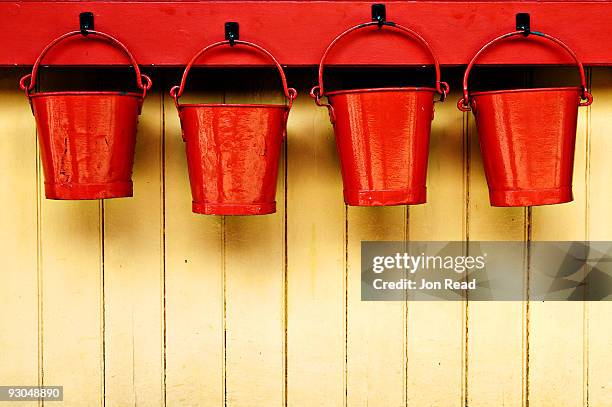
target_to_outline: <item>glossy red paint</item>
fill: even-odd
[[[44,49],[34,64],[32,72],[21,79],[20,84],[30,101],[37,125],[37,130],[45,179],[46,198],[72,200],[114,198],[132,196],[132,182],[131,178],[136,138],[137,120],[146,92],[151,87],[151,80],[140,73],[137,62],[124,45],[110,35],[90,30],[86,38],[103,39],[126,53],[136,72],[137,83],[142,93],[80,91],[76,92],[40,92],[32,93],[35,88],[38,69],[46,53],[61,42],[69,38],[83,35],[79,32],[71,32],[58,37]]]
[[[34,113],[36,119],[41,156],[45,178],[45,187],[46,197],[50,199],[95,199],[125,197],[132,196],[132,182],[131,177],[136,137],[137,118],[140,105],[140,94],[98,93],[84,93],[57,92],[33,95],[31,99]]]
[[[426,174],[428,158],[430,129],[433,113],[433,101],[435,89],[399,88],[385,88],[381,89],[364,89],[347,92],[329,92],[327,96],[336,113],[334,128],[342,171],[345,201],[348,205],[367,206],[418,204],[426,202]]]
[[[532,34],[556,43],[573,57],[580,71],[581,87],[569,87],[507,90],[468,93],[468,77],[477,57],[489,47],[507,38],[524,34],[518,30],[501,36],[489,42],[474,56],[464,75],[464,95],[458,104],[459,109],[465,111],[471,109],[475,116],[483,162],[488,185],[491,205],[496,206],[532,206],[564,203],[572,200],[572,179],[578,107],[590,105],[593,99],[587,89],[583,67],[572,50],[559,40],[543,33]]]
[[[188,64],[183,74],[180,86],[173,87],[170,92],[179,113],[186,150],[190,182],[193,200],[192,209],[194,213],[221,215],[260,215],[273,213],[277,210],[275,200],[280,151],[286,132],[286,124],[291,105],[297,94],[296,89],[288,88],[284,71],[276,59],[267,51],[258,45],[244,41],[235,41],[236,46],[246,46],[256,49],[273,61],[280,74],[285,95],[289,103],[285,105],[241,104],[179,104],[179,98],[183,93],[188,74],[195,62],[206,52],[221,46],[230,45],[229,41],[222,41],[210,45],[199,51]]]
[[[434,96],[436,92],[444,99],[448,91],[448,85],[440,80],[440,70],[437,58],[426,41],[415,32],[398,24],[388,25],[374,29],[398,30],[417,40],[429,51],[434,61],[436,79],[434,88],[418,88],[412,87],[361,89],[329,92],[325,91],[323,80],[324,67],[327,56],[336,43],[352,32],[377,26],[377,22],[371,22],[352,27],[342,33],[333,40],[324,53],[319,65],[319,85],[312,89],[311,94],[318,105],[327,107],[333,124],[342,171],[345,201],[348,205],[361,206],[378,206],[426,203],[426,177],[431,123],[434,111]],[[321,96],[326,96],[330,104],[321,102]]]
[[[78,27],[78,14],[86,10],[94,13],[97,26],[108,32],[121,33],[142,65],[172,67],[182,66],[212,33],[222,33],[224,21],[238,21],[242,31],[250,33],[252,40],[264,44],[274,44],[274,56],[285,66],[316,66],[324,49],[342,27],[349,27],[370,18],[372,1],[294,1],[211,0],[195,1],[58,1],[54,0],[28,1],[0,1],[0,38],[5,39],[0,48],[0,66],[31,65],[43,43],[69,29]],[[477,49],[499,30],[511,30],[515,25],[515,14],[521,12],[530,13],[532,21],[544,32],[554,32],[576,51],[586,65],[612,65],[612,47],[607,45],[612,37],[612,6],[609,1],[560,1],[523,0],[515,1],[386,1],[388,19],[410,21],[410,28],[426,35],[442,65],[452,66],[467,64]],[[339,49],[329,61],[329,65],[420,65],[429,63],[430,55],[398,36],[390,35],[381,43],[377,34],[364,32],[352,38],[352,46]],[[516,63],[516,54],[524,64],[557,64],[570,62],[559,49],[530,46],[528,42],[518,38],[489,53],[479,61],[484,64]],[[118,53],[111,54],[95,44],[88,45],[87,52],[77,49],[80,41],[74,41],[49,56],[47,63],[61,65],[81,65],[86,64],[121,65],[125,62]],[[239,55],[226,49],[207,58],[206,65],[232,66],[263,65],[268,62],[253,55]],[[412,55],[408,62],[404,55]]]
[[[578,105],[580,100],[581,88],[567,88],[535,89],[500,92],[485,92],[472,94],[483,162],[490,193],[490,201],[493,206],[526,206],[554,204],[572,201],[572,178]]]

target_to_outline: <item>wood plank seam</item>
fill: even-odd
[[[222,214],[221,219],[221,263],[222,273],[223,295],[222,294],[223,302],[223,330],[222,353],[223,355],[222,382],[223,397],[224,407],[228,407],[227,370],[227,337],[228,333],[227,328],[227,281],[226,258],[226,216]],[[226,93],[224,90],[222,98],[222,103],[227,103],[226,97]]]
[[[100,342],[101,350],[100,348],[101,357],[100,361],[101,377],[101,387],[100,391],[101,393],[100,402],[102,407],[104,407],[106,403],[106,316],[105,293],[105,270],[104,266],[105,256],[105,225],[104,206],[105,202],[102,198],[99,202],[99,228],[100,254],[100,265],[99,269],[100,277],[100,332],[101,338]]]
[[[343,325],[344,347],[344,359],[343,384],[344,388],[343,405],[346,407],[348,406],[348,297],[349,255],[349,232],[348,209],[348,205],[344,204],[344,245],[343,268],[344,272],[343,281],[343,289],[344,293],[343,300],[344,316]]]
[[[585,198],[586,202],[585,207],[585,239],[590,241],[590,221],[591,201],[590,197],[591,157],[592,129],[592,105],[588,105],[586,111],[586,159],[585,182]],[[582,305],[583,307],[583,403],[585,407],[589,406],[590,402],[589,383],[590,379],[589,375],[590,371],[589,366],[589,344],[590,340],[589,333],[589,306],[588,301],[583,301]],[[587,67],[586,71],[587,81],[588,92],[592,92],[592,69]],[[588,265],[585,265],[583,271],[584,272],[583,281],[586,281],[589,272]],[[589,287],[585,285],[583,295],[586,297]]]
[[[167,292],[166,269],[167,265],[166,258],[166,164],[165,160],[166,154],[166,108],[167,98],[165,90],[167,85],[165,75],[159,75],[157,78],[161,84],[159,91],[161,93],[160,98],[161,125],[160,150],[160,184],[161,206],[161,242],[161,254],[160,263],[161,272],[160,281],[162,292],[161,310],[162,314],[162,345],[163,347],[161,355],[162,359],[162,398],[163,406],[167,407],[167,307]]]
[[[403,393],[404,402],[404,406],[408,407],[409,376],[409,309],[408,292],[405,288],[405,294],[403,314],[404,336],[403,340],[404,366],[404,389]],[[410,210],[410,206],[407,205],[404,214],[404,248],[405,252],[410,238],[409,232]]]
[[[44,320],[43,315],[44,307],[42,263],[42,198],[42,194],[43,182],[41,182],[42,173],[39,155],[40,155],[37,131],[34,132],[35,141],[35,145],[36,187],[37,234],[37,267],[38,313],[37,317],[38,321],[38,384],[44,387]],[[40,400],[37,404],[42,407],[44,401]]]
[[[523,361],[522,366],[522,381],[521,398],[523,407],[529,407],[530,403],[529,394],[530,396],[530,322],[531,312],[530,299],[531,265],[532,217],[532,207],[526,207],[524,213],[525,221],[524,232],[525,234],[524,239],[526,247],[526,251],[524,261],[524,294],[522,314],[522,354]],[[533,69],[529,69],[525,74],[525,81],[527,86],[533,87]]]
[[[283,266],[282,283],[283,293],[282,291],[283,323],[283,375],[284,380],[283,387],[283,395],[282,399],[283,407],[288,407],[288,326],[289,322],[288,307],[288,209],[287,203],[288,199],[288,147],[289,139],[286,129],[285,137],[285,141],[283,145],[283,165],[284,169],[283,178],[283,186],[284,184],[283,194],[284,198],[283,203],[284,214],[283,233]],[[284,104],[287,104],[286,99]]]
[[[532,212],[531,207],[527,207],[524,212],[525,216],[525,249],[526,251],[524,259],[524,294],[522,316],[522,355],[523,359],[522,368],[523,369],[522,376],[523,385],[521,397],[523,407],[529,407],[529,395],[530,385],[529,380],[530,334],[530,283],[531,261],[531,241],[532,219]]]
[[[227,284],[226,261],[226,217],[224,214],[221,218],[221,262],[222,274],[223,296],[222,294],[223,302],[223,332],[222,351],[223,357],[222,382],[222,386],[224,407],[228,406],[227,375],[227,300]]]
[[[470,212],[469,208],[470,202],[470,177],[471,155],[471,143],[470,120],[470,116],[469,112],[463,112],[463,143],[464,149],[463,153],[464,189],[464,235],[467,246],[469,245],[470,235]],[[462,376],[462,399],[461,404],[466,407],[468,406],[469,390],[469,300],[467,296],[463,301],[464,303],[462,341],[463,341]]]

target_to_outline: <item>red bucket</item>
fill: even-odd
[[[221,215],[260,215],[273,213],[277,210],[275,200],[280,151],[286,132],[286,125],[289,112],[297,93],[295,89],[287,87],[286,77],[280,64],[267,50],[250,42],[235,40],[217,42],[206,47],[197,53],[188,64],[183,74],[180,86],[173,87],[170,92],[179,113],[184,141],[186,142],[187,163],[193,200],[192,209],[194,213]],[[188,74],[194,63],[206,52],[214,48],[228,44],[248,46],[260,51],[272,60],[280,74],[285,95],[288,100],[288,105],[246,104],[181,104],[178,99],[183,93]]]
[[[558,39],[543,33],[531,32],[532,35],[552,41],[567,51],[576,61],[581,77],[581,87],[568,87],[506,90],[468,93],[468,77],[476,59],[488,48],[499,41],[515,36],[524,35],[524,31],[514,31],[496,38],[485,45],[470,62],[464,75],[463,88],[464,95],[457,105],[461,111],[472,110],[476,121],[484,167],[488,184],[491,206],[528,206],[556,204],[572,201],[572,178],[578,111],[578,107],[591,105],[593,98],[587,90],[584,69],[574,52]]]
[[[137,120],[146,92],[151,86],[151,79],[141,74],[135,58],[123,44],[110,35],[96,31],[87,31],[87,38],[93,37],[107,41],[127,54],[136,73],[136,82],[142,93],[81,91],[45,92],[32,93],[36,85],[38,69],[45,55],[56,45],[69,38],[82,35],[82,31],[73,31],[60,36],[45,47],[33,66],[32,73],[21,78],[20,85],[29,99],[36,122],[45,182],[46,197],[50,199],[77,200],[128,197],[133,193],[131,176],[134,156]]]
[[[335,38],[327,48],[320,62],[318,76],[319,84],[312,89],[311,95],[319,106],[328,107],[334,130],[341,166],[344,188],[344,200],[350,206],[376,206],[426,203],[426,178],[430,133],[434,110],[434,94],[439,93],[443,101],[448,91],[448,85],[440,80],[439,64],[428,43],[417,33],[401,25],[389,23],[369,22],[350,28]],[[436,88],[408,87],[359,89],[325,92],[323,82],[324,64],[329,52],[340,39],[357,30],[371,26],[387,27],[402,31],[420,42],[432,54],[436,76]],[[329,105],[321,102],[322,96],[328,97]]]

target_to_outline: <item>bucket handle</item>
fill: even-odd
[[[476,59],[494,44],[511,37],[518,36],[525,36],[524,30],[510,32],[502,35],[490,41],[479,50],[469,63],[464,74],[463,83],[463,97],[459,100],[457,105],[460,111],[471,111],[473,102],[469,97],[468,84],[469,75],[475,63]],[[540,32],[530,31],[528,35],[534,35],[546,39],[555,43],[565,50],[574,60],[579,70],[581,82],[581,101],[578,106],[589,106],[593,101],[593,96],[588,92],[586,84],[586,78],[583,65],[573,50],[560,40],[547,34]]]
[[[417,40],[420,44],[424,46],[432,57],[434,63],[436,80],[436,91],[440,96],[440,101],[444,101],[449,91],[449,85],[445,82],[441,82],[441,76],[439,62],[430,45],[423,37],[416,32],[406,27],[396,23],[386,22],[382,25],[377,21],[373,21],[360,24],[352,27],[339,34],[327,47],[320,61],[318,69],[318,85],[311,89],[310,95],[318,106],[324,106],[328,108],[331,122],[335,123],[335,116],[333,108],[330,104],[323,103],[321,99],[325,94],[323,77],[325,61],[329,53],[336,43],[349,34],[353,32],[367,27],[376,26],[380,28],[386,26],[406,33],[411,37]]]
[[[84,36],[82,31],[73,31],[62,35],[49,43],[43,50],[35,62],[32,69],[32,73],[22,77],[19,83],[20,88],[25,91],[26,97],[31,98],[31,92],[35,87],[37,79],[39,67],[46,54],[55,46],[67,39],[76,36]],[[142,100],[146,97],[147,90],[151,88],[152,82],[149,76],[141,73],[137,62],[126,46],[117,39],[110,35],[99,31],[87,30],[87,36],[91,35],[106,40],[116,47],[122,50],[129,58],[136,74],[136,80],[138,88],[142,90]],[[29,80],[28,84],[25,83]]]
[[[283,68],[275,57],[268,51],[262,47],[254,43],[241,40],[223,40],[209,45],[197,52],[194,57],[190,60],[185,69],[182,76],[181,81],[179,86],[175,86],[170,89],[170,95],[174,100],[177,110],[180,108],[179,99],[184,92],[187,79],[189,73],[196,61],[205,53],[215,48],[225,45],[229,45],[232,47],[235,45],[242,45],[256,49],[267,56],[275,65],[280,75],[282,83],[284,95],[289,100],[288,109],[291,109],[293,102],[297,96],[297,91],[293,88],[288,88],[286,77]]]

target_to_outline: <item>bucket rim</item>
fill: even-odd
[[[473,96],[480,96],[497,94],[514,93],[536,92],[555,91],[575,91],[579,93],[583,90],[579,87],[552,87],[550,88],[525,88],[511,89],[497,90],[485,91],[471,92],[470,95]]]
[[[55,96],[121,96],[132,97],[138,99],[143,99],[142,94],[137,93],[133,92],[109,91],[59,91],[55,92],[42,92],[31,94],[30,98],[44,97]]]
[[[255,107],[260,108],[272,108],[276,109],[280,108],[285,109],[289,109],[289,105],[271,104],[242,103],[233,104],[215,103],[182,103],[178,104],[179,108],[189,107],[187,108],[202,107],[212,107],[235,108],[251,108]]]
[[[362,93],[385,92],[396,92],[400,91],[423,92],[431,92],[432,94],[437,92],[436,88],[424,87],[383,87],[381,88],[362,88],[345,90],[341,90],[326,92],[325,96],[332,96],[344,94],[355,93]]]

